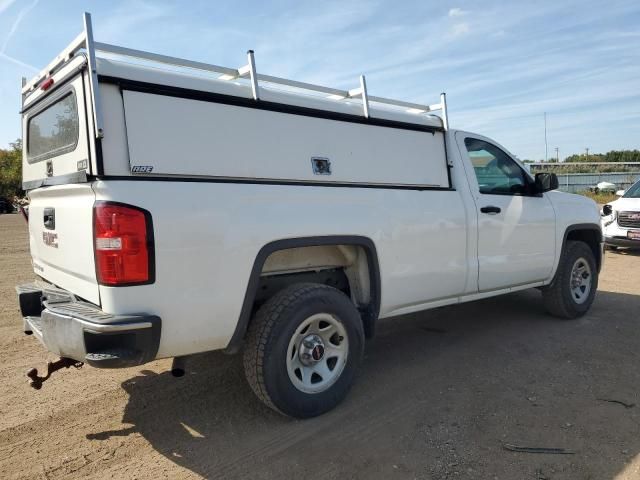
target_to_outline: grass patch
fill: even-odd
[[[612,193],[607,193],[601,192],[597,193],[586,190],[588,191],[583,191],[578,193],[582,195],[593,199],[596,203],[601,204],[606,204],[615,201],[620,197]]]

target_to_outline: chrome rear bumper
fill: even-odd
[[[44,287],[38,284],[32,283],[16,287],[24,324],[25,333],[34,335],[52,353],[100,368],[119,368],[143,364],[155,359],[160,341],[161,321],[159,317],[152,315],[114,315],[103,312],[99,307],[80,300],[69,292],[53,287]]]

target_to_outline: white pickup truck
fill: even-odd
[[[640,180],[635,183],[626,191],[622,190],[615,192],[620,198],[602,207],[602,223],[605,246],[614,250],[620,247],[636,248],[640,248]]]
[[[539,288],[548,311],[561,318],[576,318],[586,313],[593,302],[602,261],[602,237],[599,212],[593,200],[559,192],[554,174],[540,173],[533,178],[505,148],[482,135],[449,129],[444,94],[437,105],[418,105],[369,95],[364,77],[353,91],[328,88],[257,73],[252,51],[245,67],[233,69],[94,42],[89,14],[85,14],[85,29],[43,72],[30,81],[23,80],[24,186],[30,198],[29,221],[30,250],[37,282],[17,287],[25,332],[36,336],[47,349],[61,357],[49,370],[85,363],[102,369],[138,365],[160,358],[175,357],[175,373],[180,373],[185,356],[210,350],[243,351],[247,380],[260,399],[276,410],[293,417],[310,417],[330,410],[344,398],[362,361],[365,338],[373,337],[378,319],[499,295],[533,287]],[[36,370],[29,373],[34,388],[42,385]]]

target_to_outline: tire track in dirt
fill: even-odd
[[[536,291],[394,319],[380,325],[378,338],[367,345],[365,368],[349,397],[338,409],[314,420],[299,421],[283,418],[259,404],[244,380],[239,359],[209,353],[194,359],[182,380],[170,377],[168,360],[126,370],[102,371],[91,369],[58,371],[39,393],[27,388],[24,372],[28,366],[43,366],[48,356],[34,339],[22,335],[13,285],[31,280],[26,229],[19,216],[0,216],[0,470],[2,479],[115,478],[121,479],[194,478],[251,478],[255,480],[303,476],[307,478],[532,478],[538,469],[555,479],[614,478],[640,451],[638,411],[596,401],[605,396],[640,404],[634,385],[640,383],[640,360],[637,351],[640,335],[634,315],[640,310],[640,256],[608,252],[601,283],[602,293],[590,315],[577,322],[557,322],[543,314]],[[505,437],[554,446],[560,441],[581,450],[575,459],[507,455],[500,446]]]

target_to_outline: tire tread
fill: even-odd
[[[543,300],[544,305],[547,311],[554,316],[565,319],[573,319],[583,315],[587,311],[582,311],[576,310],[575,306],[568,303],[565,296],[566,294],[564,288],[568,281],[568,275],[570,275],[574,257],[578,254],[589,258],[595,266],[595,260],[592,252],[589,246],[585,242],[569,240],[566,244],[561,256],[556,274],[551,284],[542,290]],[[592,297],[597,289],[597,271],[592,271]]]
[[[265,356],[269,354],[268,347],[270,338],[273,333],[274,327],[284,311],[302,299],[319,291],[335,291],[335,289],[325,285],[310,283],[298,283],[290,286],[278,292],[259,308],[248,329],[243,356],[243,361],[246,378],[251,388],[259,399],[272,409],[285,415],[273,402],[266,388],[263,368]]]

